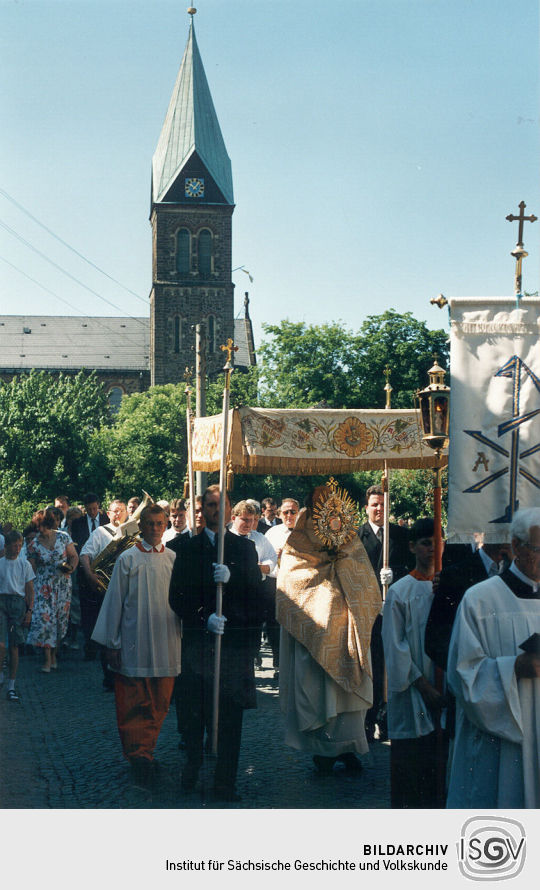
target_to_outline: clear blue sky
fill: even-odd
[[[485,0],[199,0],[195,24],[200,50],[233,168],[236,208],[233,219],[233,266],[245,265],[255,280],[235,272],[237,312],[248,288],[257,341],[264,321],[299,320],[317,323],[341,319],[356,330],[366,316],[393,307],[401,312],[409,310],[435,328],[447,325],[447,314],[429,305],[432,296],[501,295],[513,293],[513,250],[518,228],[504,219],[523,201],[540,218],[538,102],[538,3],[524,0],[517,4]],[[151,235],[148,221],[151,161],[188,34],[187,2],[165,0],[0,0],[3,96],[0,188],[82,253],[142,298],[135,298],[88,267],[13,206],[0,191],[0,220],[81,281],[121,308],[119,312],[61,274],[2,228],[0,254],[70,303],[73,310],[0,261],[3,314],[147,314],[151,277]],[[538,290],[540,222],[525,227],[524,290]]]

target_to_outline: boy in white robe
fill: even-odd
[[[161,726],[168,710],[176,678],[181,669],[181,632],[179,620],[169,606],[168,598],[170,579],[175,558],[174,552],[162,545],[162,537],[167,525],[166,513],[156,504],[144,509],[140,517],[141,541],[119,555],[91,638],[106,647],[108,662],[115,673],[115,695],[118,727],[124,754],[129,761],[134,782],[145,787],[151,787],[155,775],[153,754]]]
[[[448,808],[540,808],[540,654],[523,651],[521,647],[533,634],[540,633],[540,508],[517,511],[510,527],[514,560],[508,571],[471,587],[464,596],[457,613],[449,649],[447,679],[457,699],[456,731],[447,804]]]
[[[396,808],[433,808],[444,804],[437,796],[437,756],[436,723],[444,699],[435,687],[434,665],[424,651],[425,629],[433,598],[432,585],[434,570],[434,524],[432,518],[422,518],[411,527],[409,546],[416,559],[415,569],[390,586],[383,611],[382,634],[388,686],[388,734],[391,741],[391,807]]]

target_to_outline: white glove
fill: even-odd
[[[224,627],[227,620],[226,616],[219,616],[215,613],[212,613],[209,617],[207,621],[207,629],[213,633],[222,635],[224,632]]]
[[[393,581],[393,573],[391,568],[382,568],[380,571],[380,577],[381,585],[386,586],[390,586]]]
[[[226,583],[230,580],[231,574],[229,568],[224,564],[213,563],[213,568],[214,572],[213,576],[215,583]]]

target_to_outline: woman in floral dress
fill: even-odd
[[[57,668],[56,651],[67,631],[69,617],[71,594],[71,576],[78,563],[77,551],[68,534],[57,529],[56,518],[50,508],[38,513],[34,518],[38,522],[39,532],[27,547],[27,556],[35,572],[35,598],[31,624],[26,643],[43,649],[44,661],[40,670],[47,673]]]

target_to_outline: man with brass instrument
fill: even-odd
[[[91,615],[87,620],[86,632],[91,636],[96,622],[106,589],[106,585],[92,568],[94,560],[105,550],[117,533],[120,526],[127,518],[127,509],[125,503],[119,500],[113,500],[110,504],[107,512],[109,523],[97,527],[90,535],[80,552],[80,561],[84,577],[86,590],[90,593],[94,607]],[[101,660],[104,676],[103,685],[106,690],[112,691],[114,684],[112,675],[107,666],[106,660],[103,652],[101,652]],[[87,652],[92,650],[87,645]]]
[[[96,558],[108,545],[115,536],[119,527],[127,520],[127,511],[126,504],[122,501],[118,500],[114,500],[110,503],[107,513],[109,520],[107,524],[98,526],[90,536],[81,551],[81,564],[85,572],[86,578],[94,587],[100,588],[99,578],[92,569],[92,563]]]
[[[175,560],[175,554],[163,545],[162,537],[167,525],[166,513],[156,503],[143,508],[140,518],[140,540],[121,554],[116,561],[93,634],[93,640],[105,647],[108,662],[113,670],[117,720],[123,751],[130,764],[132,781],[140,787],[151,788],[155,780],[155,765],[153,754],[162,723],[168,711],[176,677],[181,671],[181,625],[168,603],[170,578]]]
[[[81,613],[81,625],[85,641],[85,660],[93,660],[97,653],[97,647],[91,642],[91,635],[97,616],[102,597],[98,601],[94,587],[89,585],[86,575],[80,561],[82,549],[95,529],[107,523],[107,515],[100,510],[100,501],[97,494],[90,492],[84,495],[83,502],[85,514],[73,520],[70,533],[79,557],[79,564],[77,572]]]

